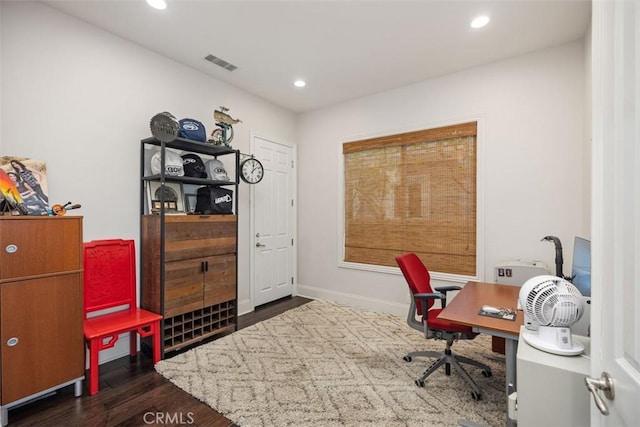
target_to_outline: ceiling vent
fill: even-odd
[[[216,65],[229,71],[233,71],[237,69],[238,67],[223,60],[213,55],[209,54],[204,58],[208,61]]]

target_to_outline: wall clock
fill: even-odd
[[[262,163],[257,159],[253,157],[249,157],[244,160],[240,163],[241,175],[241,179],[249,184],[255,184],[261,181],[264,176],[264,169]]]

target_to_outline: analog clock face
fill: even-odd
[[[246,182],[250,184],[255,184],[261,181],[264,175],[264,170],[263,166],[260,161],[254,158],[248,158],[242,162],[241,169],[241,178]]]

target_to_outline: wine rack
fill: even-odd
[[[235,330],[236,308],[235,300],[217,304],[164,319],[164,343],[165,351],[172,351],[177,350],[192,343],[200,341],[206,337],[215,335],[230,330]]]

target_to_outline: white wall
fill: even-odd
[[[341,143],[367,136],[382,135],[460,121],[470,117],[481,117],[484,130],[484,201],[485,215],[479,231],[485,235],[483,251],[484,263],[479,275],[493,282],[493,266],[500,261],[515,259],[544,261],[555,272],[555,250],[553,244],[539,240],[546,235],[557,235],[564,244],[565,273],[569,273],[574,235],[588,236],[588,213],[583,208],[586,189],[583,159],[585,155],[584,127],[585,77],[583,40],[571,43],[344,103],[301,115],[298,122],[299,159],[298,206],[298,291],[304,295],[317,296],[375,309],[404,313],[407,301],[407,289],[402,276],[338,268],[342,238],[339,228],[339,218],[343,213],[338,206]]]
[[[82,204],[82,208],[71,213],[84,216],[84,240],[107,238],[132,238],[139,242],[139,209],[140,140],[150,136],[149,121],[155,113],[170,110],[177,118],[190,117],[202,121],[210,132],[213,125],[213,110],[222,105],[229,107],[232,116],[244,122],[235,126],[234,147],[248,154],[251,132],[282,141],[293,142],[295,135],[295,115],[263,100],[39,3],[33,2],[0,2],[2,100],[1,105],[1,155],[18,155],[46,161],[51,203],[71,201]],[[249,187],[245,184],[240,184],[239,267],[239,298],[242,311],[249,307]]]
[[[492,281],[492,267],[497,262],[514,258],[543,260],[554,271],[554,246],[539,239],[548,234],[559,236],[564,244],[565,272],[569,271],[573,235],[589,236],[589,216],[585,211],[588,174],[583,173],[585,153],[585,47],[580,41],[314,111],[298,117],[267,102],[36,2],[0,2],[1,61],[0,154],[33,157],[47,161],[51,201],[83,203],[78,213],[85,217],[85,240],[114,237],[139,239],[139,140],[149,135],[148,121],[155,113],[167,110],[179,117],[199,118],[208,127],[213,126],[212,110],[224,104],[244,123],[235,127],[234,147],[248,152],[250,132],[283,141],[298,143],[298,293],[404,314],[407,301],[406,285],[400,276],[338,268],[339,235],[338,179],[341,145],[344,141],[449,123],[470,117],[481,117],[485,150],[485,219],[479,226],[485,235],[483,278]],[[249,295],[249,188],[240,186],[239,299],[247,307]]]
[[[2,68],[3,70],[2,64],[3,60],[2,49],[2,32],[3,34],[2,27],[2,8],[0,4],[0,153],[4,152],[2,151],[2,134],[1,129],[3,128],[2,123],[2,104],[1,100],[3,99],[2,85],[1,83],[3,79],[2,76]]]

